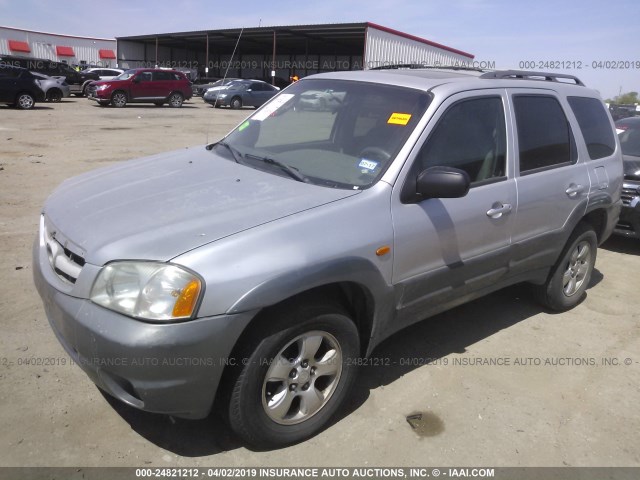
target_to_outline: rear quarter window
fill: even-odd
[[[574,114],[576,117],[581,131],[584,138],[590,159],[594,160],[612,155],[615,150],[615,140],[609,118],[602,103],[598,100],[594,98],[573,96],[575,97],[568,97],[568,101]]]

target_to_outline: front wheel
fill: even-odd
[[[269,326],[254,336],[257,340],[239,362],[244,365],[235,380],[229,403],[229,418],[232,429],[247,442],[261,448],[283,446],[301,441],[313,435],[323,428],[340,406],[355,378],[356,364],[355,359],[359,353],[359,340],[356,326],[346,313],[339,306],[297,304],[272,316],[263,323]]]
[[[111,103],[114,107],[121,108],[126,106],[127,101],[127,97],[125,93],[123,92],[116,92],[112,95],[111,99]]]
[[[230,105],[230,107],[233,109],[240,109],[242,106],[242,102],[241,98],[237,97],[235,97],[231,100]]]
[[[584,223],[580,223],[570,237],[558,261],[553,268],[546,282],[542,285],[534,287],[534,293],[539,302],[552,310],[561,312],[573,308],[583,299],[595,265],[597,250],[597,237],[592,227]]]

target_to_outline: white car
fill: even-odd
[[[116,68],[93,67],[95,68],[89,68],[83,71],[88,73],[89,72],[96,73],[100,78],[100,80],[111,80],[115,78],[124,72],[124,70]]]

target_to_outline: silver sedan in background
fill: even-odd
[[[60,102],[62,98],[66,98],[70,96],[70,87],[65,81],[65,77],[52,77],[35,72],[30,73],[39,80],[41,88],[45,93],[46,101],[55,102]]]

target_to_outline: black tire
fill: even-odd
[[[534,285],[534,294],[537,300],[549,309],[560,312],[568,310],[580,303],[584,297],[594,268],[597,254],[597,236],[590,224],[580,223],[570,236],[557,262],[554,266],[546,282],[542,285]]]
[[[274,312],[261,323],[266,327],[255,331],[250,339],[236,353],[237,373],[231,377],[231,392],[228,404],[229,423],[234,432],[248,443],[259,448],[270,448],[283,446],[299,442],[315,434],[324,427],[337,410],[347,394],[355,378],[357,363],[353,361],[359,354],[359,341],[357,327],[341,307],[317,304],[306,304],[300,302]],[[273,380],[267,382],[267,376]]]
[[[238,109],[242,108],[242,99],[239,97],[235,97],[231,99],[230,103],[230,107],[233,109]]]
[[[178,92],[174,92],[169,96],[168,101],[169,105],[173,108],[179,108],[182,106],[184,99],[182,94]]]
[[[79,96],[88,97],[89,95],[89,91],[90,83],[92,82],[88,82],[83,86],[81,95]]]
[[[56,88],[51,88],[53,89],[48,90],[46,99],[51,102],[52,102],[56,103],[61,101],[63,97],[62,92],[62,91]]]
[[[26,92],[20,92],[15,98],[15,107],[19,109],[24,110],[32,109],[35,104],[35,98],[30,93]]]
[[[118,108],[122,108],[126,106],[127,101],[127,97],[125,93],[121,91],[117,91],[112,94],[111,100],[111,104],[115,107]]]

